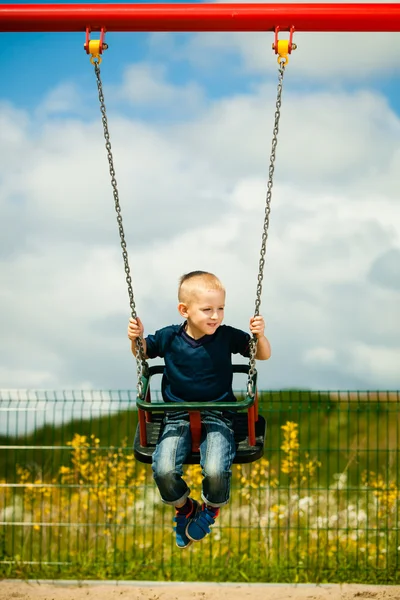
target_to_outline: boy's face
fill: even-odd
[[[212,335],[222,323],[224,317],[225,297],[225,292],[222,290],[205,290],[199,289],[191,297],[189,302],[179,304],[178,309],[181,315],[187,319],[187,333],[196,340],[206,335]]]

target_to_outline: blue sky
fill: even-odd
[[[273,352],[270,362],[259,364],[261,388],[360,389],[399,389],[400,382],[400,204],[398,194],[400,159],[400,120],[399,67],[400,34],[295,34],[298,47],[286,69],[262,307]],[[178,276],[193,269],[207,269],[219,275],[227,287],[227,323],[246,329],[253,310],[277,82],[277,60],[271,49],[273,34],[159,34],[109,33],[101,70],[138,310],[148,332],[179,320],[175,305]],[[93,68],[83,50],[84,33],[64,34],[2,34],[0,49],[2,84],[0,91],[0,220],[3,228],[0,243],[0,389],[131,388],[135,383],[135,369],[126,335],[129,306],[109,180]]]

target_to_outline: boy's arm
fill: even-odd
[[[257,338],[257,348],[255,358],[259,360],[266,360],[270,358],[271,354],[271,349],[269,341],[266,337],[265,335],[262,336]]]
[[[136,338],[135,340],[131,340],[131,350],[135,357],[137,356],[138,349],[136,341]],[[150,358],[147,356],[147,347],[145,338],[142,338],[143,352],[144,350],[145,359],[146,359]]]

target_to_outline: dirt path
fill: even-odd
[[[353,584],[316,586],[312,585],[273,585],[251,584],[171,583],[162,584],[148,583],[123,583],[106,585],[99,583],[72,585],[62,583],[34,583],[5,580],[0,582],[0,600],[184,600],[326,600],[400,600],[400,586],[372,586]]]

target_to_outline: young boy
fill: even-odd
[[[180,281],[178,296],[178,311],[185,321],[182,325],[167,326],[142,340],[146,358],[164,357],[165,366],[163,386],[163,397],[166,402],[195,401],[235,401],[232,389],[232,368],[231,355],[236,352],[248,357],[250,334],[222,324],[224,316],[225,290],[219,279],[209,272],[195,271],[183,276]],[[185,458],[191,450],[191,441],[188,412],[166,412],[163,432],[153,454],[152,469],[163,502],[176,508],[176,543],[179,548],[186,548],[194,541],[199,541],[210,533],[210,526],[214,524],[220,507],[228,503],[230,492],[231,467],[235,454],[235,446],[232,420],[229,413],[216,411],[202,411],[202,437],[200,447],[200,461],[203,476],[202,491],[203,506],[189,496],[190,490],[182,477]],[[250,318],[250,330],[257,338],[256,359],[267,360],[271,354],[270,344],[264,334],[265,325],[262,316]],[[136,339],[143,336],[144,328],[139,318],[130,318],[127,335],[131,341],[132,352],[136,356]]]

